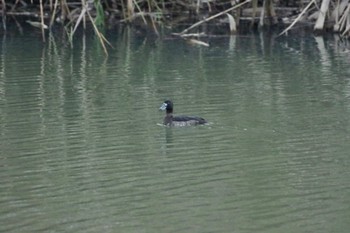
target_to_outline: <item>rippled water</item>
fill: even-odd
[[[106,59],[94,38],[77,39],[73,50],[52,38],[45,44],[40,43],[40,34],[25,37],[4,37],[1,44],[0,99],[0,232],[270,232],[348,232],[350,209],[350,133],[350,50],[335,38],[275,38],[267,35],[252,35],[229,37],[209,38],[210,48],[195,47],[171,38],[144,38],[127,30],[109,38],[114,48]],[[161,127],[163,115],[158,109],[163,100],[168,98],[174,101],[176,113],[202,116],[210,122],[208,126],[174,128]]]

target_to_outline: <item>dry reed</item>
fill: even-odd
[[[91,24],[95,33],[98,37],[105,52],[107,51],[106,46],[107,42],[100,30],[104,26],[104,22],[107,17],[114,17],[110,22],[125,22],[131,24],[140,22],[140,20],[134,20],[140,17],[142,23],[152,28],[153,32],[158,34],[159,25],[164,25],[167,21],[172,26],[182,16],[202,18],[206,15],[204,19],[200,20],[181,32],[173,34],[183,37],[191,30],[199,26],[225,14],[228,18],[231,33],[237,30],[240,26],[239,22],[243,20],[249,20],[248,23],[252,29],[254,25],[265,26],[269,26],[277,23],[277,18],[286,19],[281,13],[277,14],[277,7],[284,5],[288,8],[287,3],[292,1],[282,1],[264,0],[262,3],[257,0],[234,1],[232,0],[208,0],[204,1],[198,0],[90,0],[41,0],[37,3],[33,1],[22,1],[18,0],[9,2],[5,0],[1,0],[1,5],[2,27],[6,32],[7,15],[26,17],[24,21],[29,21],[32,25],[36,25],[36,21],[31,20],[35,17],[40,21],[40,26],[42,35],[42,39],[45,43],[45,20],[51,29],[55,24],[60,23],[64,26],[72,39],[78,27],[85,28],[87,23]],[[286,22],[291,22],[279,35],[285,34],[290,30],[298,23],[302,22],[302,17],[309,13],[316,15],[313,22],[315,31],[323,31],[326,26],[332,25],[334,31],[339,33],[344,36],[350,37],[350,5],[349,0],[310,0],[307,2],[301,0],[293,2],[294,8],[306,4],[300,14],[288,15]],[[243,13],[245,9],[250,10],[248,15]],[[257,18],[257,12],[261,12],[259,18]],[[36,12],[37,6],[39,6],[39,12]],[[295,16],[295,20],[290,20]],[[311,17],[307,18],[310,22]],[[311,6],[320,6],[320,8],[316,7]]]

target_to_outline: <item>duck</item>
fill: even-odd
[[[195,116],[173,116],[173,112],[174,106],[173,102],[170,100],[165,100],[159,109],[163,111],[166,111],[166,114],[164,118],[163,123],[165,126],[186,126],[203,125],[207,123],[207,121],[203,118]]]

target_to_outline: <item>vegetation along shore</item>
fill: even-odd
[[[296,30],[299,26],[313,28],[314,33],[321,33],[327,31],[332,31],[339,34],[345,38],[350,38],[350,0],[227,0],[33,0],[29,1],[23,0],[10,1],[6,0],[1,0],[2,31],[6,32],[8,25],[13,24],[20,29],[24,23],[39,28],[45,42],[45,32],[56,26],[63,26],[71,39],[79,27],[86,28],[87,24],[91,25],[105,48],[107,42],[102,32],[104,27],[109,27],[116,24],[142,25],[154,33],[159,35],[159,29],[163,27],[169,28],[172,34],[185,38],[198,38],[198,36],[211,34],[202,26],[209,23],[222,27],[227,34],[234,34],[244,29],[255,30],[255,29],[276,27],[281,28],[280,35],[285,35],[291,30]],[[194,39],[198,43],[202,43]]]

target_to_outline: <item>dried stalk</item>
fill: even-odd
[[[132,17],[134,13],[134,9],[133,0],[127,0],[127,15],[129,19],[132,19]]]
[[[349,13],[350,9],[350,2],[347,8],[347,9],[344,14],[346,14],[346,19],[344,19],[344,21],[346,25],[346,27],[342,34],[342,36],[346,36],[344,35],[350,31],[350,17]]]
[[[3,28],[5,32],[7,28],[6,27],[6,4],[5,0],[2,0],[2,18]]]
[[[342,19],[341,15],[343,15],[344,10],[347,8],[348,4],[348,0],[343,0],[340,2],[339,2],[340,0],[338,0],[337,6],[335,8],[332,14],[332,17],[335,22],[335,25],[334,23],[333,28],[334,32],[339,32],[340,23],[341,17]]]
[[[264,26],[265,10],[266,6],[266,0],[263,2],[263,5],[259,20],[259,26],[262,27]]]
[[[125,12],[126,12],[125,8],[124,1],[121,1],[121,5],[123,17],[125,19],[127,17]]]
[[[108,41],[98,29],[88,9],[88,3],[87,3],[83,0],[82,0],[82,4],[83,2],[81,13],[80,13],[78,18],[72,31],[66,33],[69,35],[71,41],[73,36],[81,22],[81,21],[85,19],[85,15],[87,15],[89,18],[90,22],[91,22],[95,32],[99,39],[104,51],[107,57],[108,55],[108,53],[105,44],[106,43],[112,47],[110,43]]]
[[[232,34],[236,33],[237,29],[235,20],[233,16],[228,13],[225,14],[228,16],[228,17],[230,29],[230,33]]]
[[[88,9],[88,4],[85,0],[81,0],[81,5],[82,3],[83,9],[84,7],[86,11],[88,11],[87,7]],[[83,22],[83,28],[86,29],[86,22],[85,13],[83,14],[81,14]]]
[[[321,10],[320,8],[318,18],[317,20],[314,27],[314,30],[318,31],[323,30],[324,26],[324,24],[326,16],[326,12],[328,11],[330,0],[324,0],[322,1]]]
[[[67,0],[61,0],[60,3],[61,7],[60,5],[61,11],[61,20],[64,22],[65,21],[68,14],[67,11],[68,13],[68,7],[66,1]]]
[[[108,56],[108,52],[105,45],[106,42],[109,46],[113,47],[112,46],[108,41],[98,29],[94,22],[92,17],[89,11],[87,11],[87,14],[90,20],[91,21],[96,34],[97,34],[98,37],[105,53],[106,55],[107,56]]]
[[[252,5],[252,9],[253,9],[252,13],[252,17],[250,27],[252,28],[254,24],[255,19],[258,5],[258,1],[257,0],[253,0]]]
[[[44,26],[46,26],[44,23],[44,17],[43,8],[43,4],[42,0],[40,0],[40,12],[41,24],[42,38],[44,43],[46,42],[45,35]]]
[[[344,26],[345,28],[346,20],[347,18],[349,13],[350,7],[350,3],[349,3],[342,16],[339,21],[339,31],[343,31]]]
[[[54,4],[52,16],[50,22],[50,27],[53,25],[57,9],[58,4],[58,0],[55,0],[55,3]]]
[[[82,10],[77,20],[74,28],[72,32],[72,34],[74,34],[81,22],[81,21],[84,17],[86,12],[87,12],[87,8],[86,3],[84,6],[83,4]]]
[[[143,12],[142,11],[138,4],[137,3],[136,1],[135,4],[135,5],[139,12]],[[147,25],[147,22],[144,16],[143,15],[142,13],[141,16],[145,24]],[[135,13],[133,12],[131,16],[132,18],[130,18],[130,23],[132,20],[133,16],[134,18]],[[133,10],[134,12],[134,8],[133,6]]]

